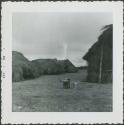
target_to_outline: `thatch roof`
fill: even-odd
[[[103,32],[99,37],[97,42],[91,46],[91,47],[88,51],[84,56],[83,59],[87,60],[91,59],[89,58],[91,57],[95,54],[97,55],[101,54],[99,53],[101,49],[101,44],[102,46],[104,42],[104,46],[106,43],[108,47],[111,48],[112,48],[112,37],[113,25],[111,24],[109,25],[107,25],[102,28]]]
[[[60,60],[58,61],[60,65],[64,68],[64,72],[70,73],[75,72],[79,71],[78,70],[78,68],[73,65],[70,60],[66,59],[67,60]]]
[[[18,52],[14,51],[12,53],[12,80],[15,81],[20,81],[25,79],[34,78],[33,72],[32,71],[32,67],[31,63],[27,58],[23,56],[24,55]]]

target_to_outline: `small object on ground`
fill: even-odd
[[[63,87],[63,88],[67,89],[70,88],[70,80],[71,79],[67,78],[63,80],[62,79]]]
[[[77,88],[78,84],[78,82],[74,82],[74,88]]]

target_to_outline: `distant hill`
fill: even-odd
[[[66,73],[77,72],[78,70],[68,59],[66,60],[49,59],[38,59],[30,61],[25,57],[24,56],[24,55],[18,52],[14,51],[12,53],[12,80],[16,82],[19,81],[21,81],[27,79],[35,78],[45,74],[57,74]]]

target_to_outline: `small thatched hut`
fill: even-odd
[[[34,76],[32,70],[32,66],[29,60],[23,56],[24,55],[20,53],[15,51],[12,51],[12,80],[16,82],[19,81],[26,79],[34,78]]]
[[[63,67],[64,71],[64,72],[69,73],[77,72],[78,70],[78,68],[73,65],[70,60],[66,59],[67,60],[59,60],[58,63]]]
[[[87,80],[90,82],[98,82],[103,83],[112,82],[112,63],[113,47],[112,43],[113,39],[113,27],[112,25],[108,25],[103,28],[104,32],[99,36],[98,40],[89,50],[83,58],[84,59],[88,62],[88,73]]]

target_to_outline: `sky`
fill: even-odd
[[[91,46],[97,41],[98,37],[102,32],[101,28],[106,25],[114,23],[112,22],[112,13],[92,12],[57,12],[31,12],[25,13],[19,12],[17,13],[13,13],[12,24],[12,49],[15,51],[21,52],[26,57],[30,60],[38,59],[43,58],[56,58],[61,60],[62,59],[68,59],[76,66],[83,66],[87,65],[86,61],[81,58],[86,54],[86,53]]]

